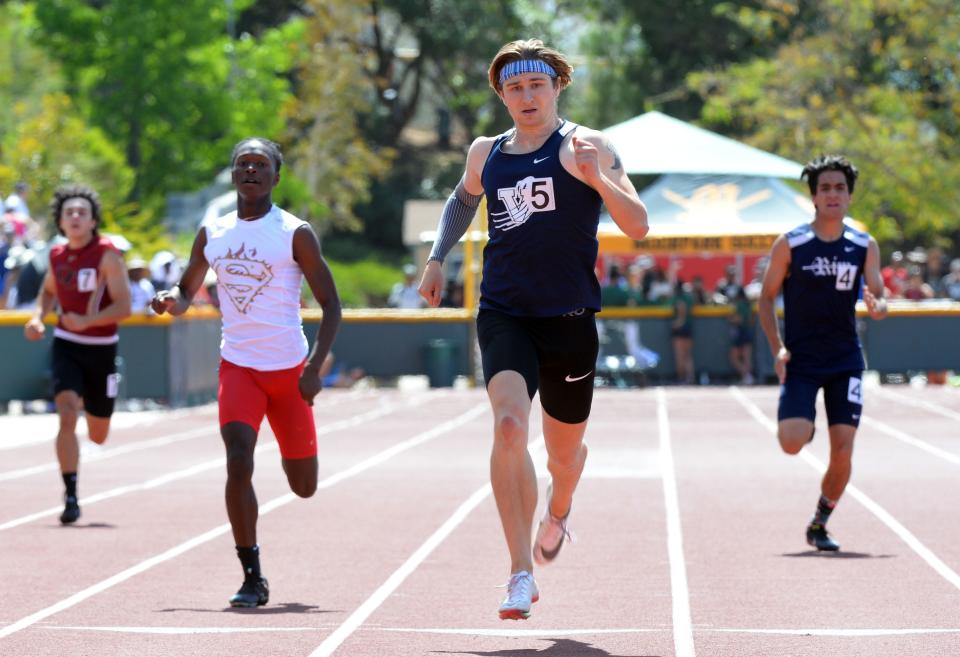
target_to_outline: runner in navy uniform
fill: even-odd
[[[846,158],[835,156],[822,156],[806,165],[801,176],[807,180],[815,208],[815,219],[779,237],[773,245],[759,300],[759,318],[775,358],[775,368],[781,384],[778,414],[778,435],[781,447],[787,454],[796,454],[813,438],[816,394],[823,387],[831,447],[830,460],[821,485],[821,496],[806,533],[807,542],[819,550],[836,551],[840,547],[827,533],[825,524],[850,479],[853,445],[863,406],[862,372],[865,366],[856,327],[855,306],[861,292],[870,317],[879,320],[886,316],[887,309],[876,240],[844,223],[858,171]],[[784,335],[781,339],[775,312],[775,301],[782,288],[784,308]]]
[[[592,400],[594,370],[598,347],[594,313],[600,309],[600,288],[594,272],[598,246],[596,235],[601,202],[623,231],[636,240],[647,234],[647,213],[612,146],[601,133],[560,119],[556,105],[561,91],[570,83],[572,70],[564,56],[536,40],[510,42],[501,48],[489,67],[489,81],[513,118],[514,128],[498,137],[478,137],[468,151],[465,173],[443,211],[436,240],[419,289],[432,306],[438,306],[443,288],[442,260],[468,227],[482,194],[486,196],[489,219],[489,241],[484,251],[484,270],[477,326],[486,384],[494,415],[494,439],[491,458],[491,481],[510,556],[511,574],[499,613],[501,619],[526,619],[539,595],[532,573],[534,561],[542,565],[554,560],[567,534],[567,518],[588,451],[582,440]],[[537,501],[536,474],[527,449],[531,400],[539,388],[543,413],[543,429],[552,480],[544,516],[532,545],[531,532]]]

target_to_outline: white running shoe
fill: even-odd
[[[550,510],[550,501],[552,497],[552,484],[547,491],[547,504],[544,516],[539,525],[533,547],[533,557],[536,564],[543,565],[551,563],[557,556],[563,544],[565,539],[573,539],[567,527],[567,521],[569,514],[563,518],[559,518],[553,515]]]
[[[512,574],[506,586],[508,594],[499,607],[499,615],[500,619],[520,620],[529,618],[532,604],[539,600],[539,592],[536,582],[532,574],[527,571],[521,571]]]

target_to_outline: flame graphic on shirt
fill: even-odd
[[[272,280],[273,276],[272,270],[267,262],[256,259],[257,252],[255,248],[246,251],[245,244],[241,244],[236,252],[229,249],[225,255],[217,258],[212,265],[218,279],[220,288],[227,294],[236,309],[241,313],[245,314],[253,301]]]

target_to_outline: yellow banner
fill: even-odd
[[[671,253],[675,254],[690,253],[767,253],[778,235],[772,234],[745,234],[743,235],[648,237],[641,241],[632,240],[624,236],[599,236],[601,253]]]

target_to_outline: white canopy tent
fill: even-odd
[[[728,138],[658,112],[652,111],[602,130],[618,151],[628,174],[709,174],[798,179],[803,165]]]
[[[616,149],[628,174],[664,174],[653,184],[639,192],[649,212],[650,232],[643,242],[637,243],[625,236],[606,213],[602,216],[598,234],[601,252],[629,253],[638,252],[685,253],[761,253],[767,251],[776,236],[812,218],[813,208],[808,197],[782,182],[780,178],[799,179],[803,165],[744,144],[657,112],[650,112],[603,130]]]

